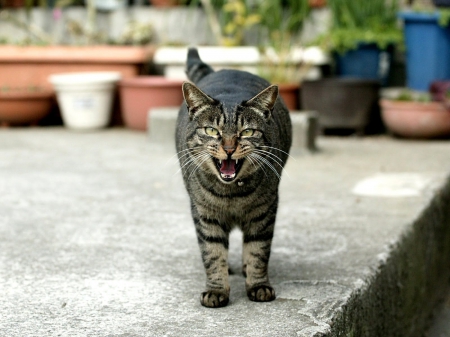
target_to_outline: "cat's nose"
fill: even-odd
[[[235,147],[235,146],[228,145],[224,145],[223,148],[225,152],[229,155],[233,154],[234,153],[236,148]]]
[[[236,139],[231,137],[224,137],[223,141],[222,142],[222,147],[228,156],[230,156],[235,152],[236,148]]]

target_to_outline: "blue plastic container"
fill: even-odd
[[[401,12],[398,16],[404,20],[404,29],[406,49],[406,68],[407,86],[412,89],[424,91],[428,90],[431,83],[435,80],[443,80],[450,79],[450,27],[442,27],[438,25],[439,13]]]
[[[347,77],[380,81],[383,85],[387,85],[392,53],[380,50],[375,43],[368,44],[360,43],[357,49],[349,51],[342,55],[340,54],[335,54],[336,68],[337,75],[340,77]]]

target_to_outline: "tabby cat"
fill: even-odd
[[[278,203],[278,186],[282,170],[286,162],[291,143],[291,124],[288,110],[278,94],[278,88],[259,77],[246,72],[235,70],[215,71],[201,60],[196,49],[192,48],[188,51],[187,74],[190,81],[183,84],[182,89],[185,101],[180,109],[177,122],[176,143],[183,178],[191,203],[191,210],[207,278],[205,291],[200,296],[201,305],[208,307],[221,307],[228,304],[230,292],[228,262],[229,233],[236,226],[243,231],[243,271],[247,294],[250,300],[262,302],[275,300],[275,292],[269,282],[268,265]]]

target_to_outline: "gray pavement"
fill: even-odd
[[[379,137],[353,138],[318,138],[319,151],[313,154],[298,149],[293,152],[282,178],[280,204],[269,272],[278,297],[273,303],[254,303],[247,299],[240,270],[241,236],[233,231],[230,247],[231,287],[230,305],[221,309],[205,309],[199,304],[199,293],[203,290],[205,278],[184,188],[172,147],[150,142],[146,134],[122,129],[110,129],[93,132],[76,132],[58,128],[0,129],[0,302],[0,336],[378,336],[414,336],[424,331],[431,312],[448,284],[450,259],[450,141],[410,141]]]

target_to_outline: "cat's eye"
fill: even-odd
[[[216,129],[211,127],[206,127],[205,130],[206,134],[210,136],[217,136],[219,133],[220,132]]]
[[[252,129],[246,129],[242,131],[241,134],[242,137],[249,137],[253,135],[254,134],[254,130]]]

